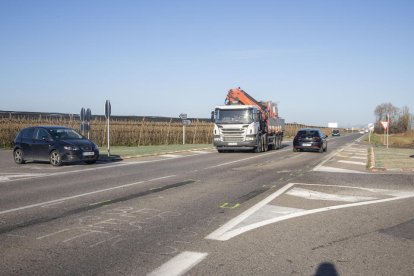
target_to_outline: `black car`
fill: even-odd
[[[29,127],[21,130],[14,139],[13,154],[14,161],[18,164],[23,164],[27,160],[48,161],[54,166],[59,166],[64,162],[68,162],[83,161],[88,164],[91,164],[96,162],[99,156],[99,150],[97,145],[74,130],[70,128],[58,126],[39,126],[35,127]]]
[[[307,150],[316,150],[322,153],[322,152],[327,151],[327,139],[326,141],[327,136],[319,129],[315,128],[304,128],[306,129],[301,129],[299,130],[294,138],[293,143],[293,150],[294,152],[298,151]]]
[[[333,130],[331,134],[333,136],[340,136],[340,131],[338,130]]]

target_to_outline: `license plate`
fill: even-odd
[[[237,144],[238,143],[231,142],[227,144],[230,146],[236,146]]]
[[[94,154],[94,152],[83,152],[83,156],[93,156]]]
[[[308,147],[313,145],[310,143],[303,143],[302,146]]]

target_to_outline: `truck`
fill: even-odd
[[[279,117],[276,103],[269,101],[258,101],[239,87],[229,90],[225,100],[225,105],[217,106],[211,114],[211,118],[214,124],[213,143],[218,152],[235,151],[246,151],[263,152],[270,150],[281,148],[285,127],[285,120]]]

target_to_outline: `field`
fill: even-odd
[[[110,121],[110,144],[118,146],[138,146],[161,145],[171,145],[182,144],[183,140],[183,128],[181,123],[175,119],[164,119],[164,121],[156,120],[152,117],[148,118],[143,117],[131,119],[113,116]],[[73,128],[80,132],[80,122],[77,116],[47,116],[43,115],[19,116],[9,116],[0,117],[0,147],[5,148],[11,148],[13,139],[21,129],[29,126],[44,125],[59,125]],[[185,144],[211,144],[213,139],[213,124],[206,120],[193,119],[191,125],[186,127],[185,136]],[[101,147],[105,146],[107,142],[107,122],[105,118],[101,116],[95,116],[91,122],[90,139]],[[300,128],[308,126],[299,124],[286,124],[285,137],[292,137]],[[329,128],[322,128],[327,135],[331,134]]]
[[[390,147],[405,148],[414,148],[414,131],[408,131],[410,132],[395,134],[390,134],[388,139],[388,143]],[[384,135],[382,134],[375,134],[375,133],[371,135],[371,144],[379,146],[384,145],[386,145],[386,141],[384,139]],[[368,142],[368,135],[366,139]]]

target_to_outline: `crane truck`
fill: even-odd
[[[216,106],[212,114],[211,118],[214,123],[213,143],[218,152],[241,150],[251,150],[257,152],[263,152],[269,150],[281,148],[285,126],[285,120],[278,116],[278,112],[277,105],[270,101],[258,101],[244,91],[239,88],[230,89],[226,97],[225,105],[220,106]]]

